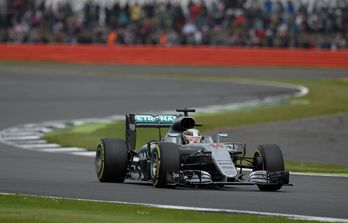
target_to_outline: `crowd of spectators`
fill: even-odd
[[[121,4],[117,2],[110,6],[100,6],[97,1],[90,1],[86,3],[81,11],[74,11],[69,1],[61,4],[54,8],[43,1],[31,0],[8,0],[6,13],[0,13],[0,42],[29,43],[88,43],[128,45],[139,44],[150,44],[170,46],[181,45],[247,46],[252,47],[303,48],[328,48],[333,50],[348,47],[348,0],[317,0],[310,8],[308,1],[276,0],[217,0],[208,5],[201,1],[192,1],[185,5],[169,1],[160,3],[155,2],[142,4],[136,2],[132,4]]]

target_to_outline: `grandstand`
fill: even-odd
[[[187,45],[238,46],[255,47],[298,48],[320,48],[335,50],[348,47],[348,0],[200,0],[129,0],[81,0],[77,1],[57,0],[0,0],[0,42],[29,43],[57,43],[80,44],[86,43],[120,45],[149,44],[166,46]]]

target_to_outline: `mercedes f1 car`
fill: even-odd
[[[197,124],[194,118],[187,114],[196,110],[192,109],[177,109],[181,114],[160,115],[138,114],[126,114],[126,139],[101,139],[96,151],[95,166],[98,179],[102,182],[115,182],[122,183],[127,179],[152,182],[155,187],[200,186],[212,185],[221,187],[225,185],[257,185],[261,191],[277,191],[283,186],[289,186],[289,172],[285,171],[282,153],[279,147],[274,144],[259,145],[253,156],[246,156],[246,145],[238,142],[227,142],[228,134],[218,133],[215,142],[211,136],[200,136],[200,140],[189,144],[183,137],[184,132],[202,124]],[[138,128],[157,128],[159,132],[159,139],[150,141],[140,148],[136,149],[136,136]],[[168,132],[162,137],[160,128],[169,128]]]

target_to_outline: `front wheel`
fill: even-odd
[[[178,171],[180,168],[180,154],[179,149],[177,144],[166,142],[161,142],[152,150],[151,157],[151,165],[150,172],[153,184],[156,187],[164,187],[168,185],[167,178],[167,174],[174,171]]]
[[[259,145],[254,155],[254,171],[260,170],[273,171],[285,171],[283,156],[281,151],[278,145],[274,144],[267,144],[265,145]],[[282,186],[281,184],[272,185],[268,185],[258,184],[258,188],[262,191],[275,191],[279,190]]]
[[[118,139],[102,139],[100,143],[98,144],[96,152],[95,165],[97,176],[100,182],[116,182],[121,183],[125,181],[127,171],[128,161],[128,152],[126,144],[124,140]]]

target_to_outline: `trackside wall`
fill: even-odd
[[[74,45],[28,45],[0,44],[0,60],[7,61],[50,61],[75,63],[114,64],[164,65],[180,65],[203,66],[234,66],[277,67],[306,67],[329,68],[348,68],[348,50],[338,51],[311,50],[289,49],[226,48],[210,47],[163,47],[141,46]]]

